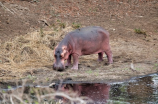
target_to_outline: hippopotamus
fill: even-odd
[[[61,80],[57,81],[56,82],[49,85],[49,87],[54,89],[56,91],[60,91],[66,93],[71,92],[69,91],[74,92],[78,95],[77,96],[82,97],[84,97],[82,96],[87,97],[91,99],[92,101],[93,99],[93,103],[87,103],[90,104],[98,104],[99,102],[103,102],[100,104],[106,103],[109,98],[109,93],[111,86],[109,84],[99,83],[77,83],[72,80],[73,79],[67,78],[63,80],[62,79],[62,83]],[[65,97],[60,96],[56,96],[56,98],[61,99],[62,99],[63,103],[68,103],[68,99]]]
[[[98,54],[98,61],[103,61],[103,53],[105,52],[106,56],[107,54],[108,62],[109,64],[113,63],[112,54],[112,52],[109,43],[109,33],[105,30],[102,28],[98,26],[88,26],[90,27],[85,27],[77,29],[65,35],[65,36],[62,40],[54,49],[54,55],[55,61],[53,65],[53,69],[60,71],[62,71],[66,68],[64,67],[67,66],[71,65],[71,55],[73,58],[73,67],[70,69],[78,70],[78,60],[79,56],[83,55]],[[64,62],[66,59],[67,61],[67,63],[65,65]]]

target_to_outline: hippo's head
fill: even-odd
[[[54,60],[53,68],[54,70],[63,71],[65,68],[64,62],[67,58],[68,60],[69,53],[66,46],[59,47],[57,46],[54,50],[54,56],[55,62]]]

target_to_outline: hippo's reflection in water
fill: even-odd
[[[64,92],[65,92],[69,90],[71,90],[75,92],[77,92],[78,96],[85,96],[93,100],[93,103],[98,104],[102,103],[106,103],[109,98],[109,95],[110,85],[106,84],[95,83],[95,84],[86,83],[82,83],[80,84],[62,84],[60,88],[59,89],[57,85],[54,86],[54,87],[57,91],[57,89]],[[60,98],[62,97],[57,97]],[[64,99],[63,97],[62,99]],[[90,104],[89,102],[88,104]]]

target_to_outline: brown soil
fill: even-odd
[[[117,0],[82,0],[78,1],[68,0],[61,1],[57,0],[0,0],[0,34],[1,46],[0,59],[1,63],[0,72],[0,79],[13,79],[28,78],[48,80],[65,78],[70,77],[75,80],[80,81],[88,81],[86,80],[94,81],[101,80],[108,81],[112,81],[125,80],[135,76],[158,72],[158,4],[157,0],[134,0],[128,1],[120,0],[118,3]],[[100,26],[104,28],[109,31],[110,35],[110,42],[113,54],[114,62],[112,65],[106,65],[107,60],[105,57],[103,62],[100,63],[96,61],[97,59],[97,55],[81,56],[80,58],[79,71],[75,71],[68,68],[63,72],[58,72],[53,70],[51,65],[52,65],[54,58],[52,57],[53,53],[52,49],[63,37],[65,33],[72,30],[72,28],[69,29],[74,23],[78,26]],[[30,34],[37,34],[36,33],[41,35],[42,39],[47,35],[47,39],[42,41],[30,40]],[[48,35],[49,34],[54,34],[53,32],[59,27],[66,26],[66,30],[62,29],[58,29],[65,32],[55,33],[58,33],[58,39],[54,38],[53,39],[54,35]],[[33,60],[29,61],[21,55],[25,50],[28,56],[35,58]],[[33,43],[38,46],[38,49],[36,46],[32,48],[27,47],[29,42]],[[34,54],[34,50],[40,50],[39,53]],[[14,56],[16,56],[16,60],[14,57],[12,60],[9,58]],[[25,66],[20,64],[25,61]],[[47,53],[45,53],[41,50],[47,50]],[[22,46],[26,45],[26,46],[21,49]],[[12,44],[10,49],[10,42]],[[49,56],[46,60],[45,57]],[[4,67],[5,64],[8,67]],[[23,51],[18,51],[20,49]],[[15,53],[14,55],[10,53]],[[43,48],[39,48],[40,46]]]

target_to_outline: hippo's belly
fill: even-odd
[[[76,53],[77,53],[81,55],[87,55],[99,53],[103,51],[102,46],[102,42],[100,41],[88,41],[83,39],[82,41],[78,42],[78,44],[76,44]]]
[[[91,51],[87,50],[83,51],[82,49],[81,54],[81,55],[85,55],[96,54],[104,51],[101,50],[93,51]]]

